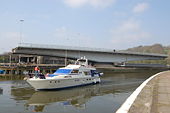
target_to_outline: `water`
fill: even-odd
[[[104,71],[105,75],[101,77],[102,81],[100,84],[81,87],[63,90],[57,91],[36,91],[24,81],[22,80],[16,80],[0,81],[0,113],[30,113],[34,112],[51,113],[114,113],[121,105],[132,92],[146,79],[152,75],[156,73],[156,71],[150,71],[146,70],[148,71],[143,71],[131,73],[115,73],[111,71]]]

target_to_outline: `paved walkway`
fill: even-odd
[[[170,113],[170,71],[166,71],[162,73],[161,72],[158,76],[154,77],[151,81],[150,80],[147,84],[142,90],[140,94],[139,94],[134,102],[130,108],[128,113]]]

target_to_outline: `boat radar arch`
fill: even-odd
[[[86,66],[87,68],[88,64],[88,60],[84,57],[81,57],[79,60],[78,58],[75,64],[77,65]]]

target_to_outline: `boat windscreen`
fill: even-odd
[[[5,71],[4,70],[0,70],[0,74],[4,74]]]
[[[60,69],[56,70],[57,71],[53,74],[68,74],[73,70],[71,69]]]

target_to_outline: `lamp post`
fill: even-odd
[[[20,21],[20,45],[22,42],[22,26],[23,28],[22,24],[24,21],[22,18]]]
[[[80,33],[77,33],[78,46],[79,48],[81,44],[80,41],[81,43],[80,38]],[[78,58],[81,58],[80,51],[79,49]],[[79,38],[79,39],[78,40],[78,38]]]
[[[65,51],[65,67],[67,64],[67,48]]]

